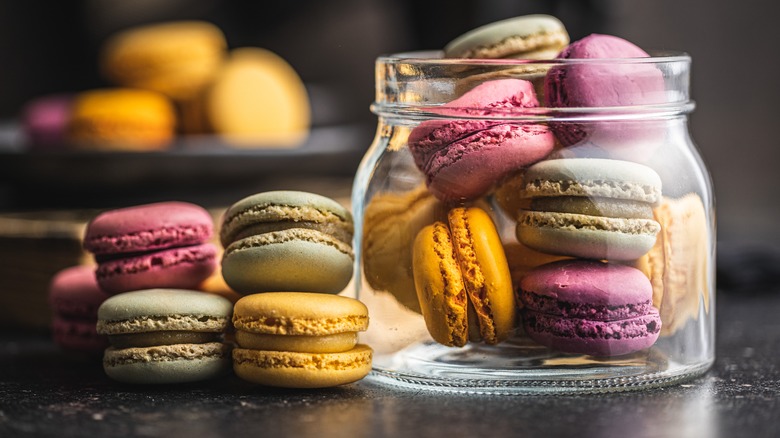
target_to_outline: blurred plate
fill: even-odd
[[[217,136],[181,137],[166,151],[145,153],[135,152],[71,151],[27,151],[15,123],[0,124],[0,209],[8,210],[43,205],[50,207],[89,207],[112,204],[104,198],[116,197],[135,198],[130,203],[160,198],[197,199],[207,190],[217,197],[221,191],[237,192],[236,188],[274,187],[274,181],[291,181],[321,178],[351,179],[374,134],[374,127],[359,125],[347,125],[313,128],[304,144],[295,148],[253,147],[234,148]],[[44,200],[29,200],[44,195]]]

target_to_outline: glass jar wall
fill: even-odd
[[[380,119],[376,136],[357,173],[352,198],[356,222],[357,295],[369,308],[372,324],[363,339],[375,349],[374,373],[386,382],[417,387],[501,393],[565,393],[614,391],[670,384],[704,373],[714,361],[714,219],[712,182],[688,132],[690,58],[683,54],[656,54],[649,58],[534,61],[442,59],[438,52],[418,52],[379,58],[376,64],[376,100],[371,109]]]

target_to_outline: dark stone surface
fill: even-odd
[[[720,293],[718,299],[718,352],[715,367],[703,377],[677,386],[636,392],[585,396],[498,396],[458,395],[384,387],[370,378],[352,385],[322,390],[282,390],[251,385],[233,376],[211,382],[167,387],[135,387],[114,383],[104,376],[98,360],[66,356],[56,350],[45,334],[0,333],[0,437],[31,436],[147,436],[151,437],[270,436],[335,436],[339,437],[420,436],[520,436],[685,437],[778,436],[780,432],[780,317],[780,294],[731,295]]]

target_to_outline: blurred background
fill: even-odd
[[[373,98],[374,60],[379,54],[422,49],[438,49],[463,32],[492,21],[532,13],[548,13],[562,19],[574,41],[593,32],[619,35],[646,49],[684,50],[693,56],[692,95],[698,106],[691,117],[691,131],[715,181],[719,242],[727,247],[780,246],[780,233],[776,224],[780,211],[780,198],[774,190],[780,186],[780,152],[773,128],[777,123],[773,99],[780,97],[780,68],[775,55],[780,29],[774,22],[780,7],[776,3],[745,0],[738,5],[703,0],[636,2],[613,0],[484,1],[449,0],[421,1],[373,0],[289,1],[141,0],[130,2],[95,0],[49,2],[0,0],[0,125],[4,127],[0,149],[0,210],[4,212],[80,208],[100,208],[172,198],[195,201],[210,207],[224,205],[263,188],[302,188],[321,177],[322,191],[348,199],[353,172],[373,136],[376,120],[368,109]],[[311,99],[313,132],[324,132],[314,140],[325,144],[323,154],[276,154],[265,151],[243,151],[228,157],[194,153],[161,154],[150,157],[124,155],[120,163],[88,155],[75,159],[62,155],[26,154],[17,147],[13,127],[24,104],[35,97],[52,93],[74,92],[107,86],[97,64],[101,45],[113,32],[140,24],[187,19],[205,20],[215,24],[224,32],[229,48],[253,46],[269,49],[287,61],[302,78]],[[115,181],[133,181],[131,188]]]

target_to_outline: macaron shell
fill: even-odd
[[[282,221],[311,221],[319,223],[341,222],[350,235],[353,231],[353,219],[350,211],[333,199],[312,193],[296,191],[271,191],[252,195],[242,199],[230,206],[223,216],[220,232],[220,241],[224,247],[229,246],[245,228],[258,223],[272,223]]]
[[[294,68],[278,55],[267,50],[253,47],[232,49],[226,62],[207,91],[205,108],[209,122],[214,131],[235,146],[244,147],[254,147],[265,145],[277,147],[296,147],[306,139],[310,125],[311,110],[308,94],[304,85]]]
[[[508,338],[514,328],[516,308],[512,286],[512,281],[501,241],[493,222],[486,212],[479,208],[455,208],[449,212],[449,221],[453,242],[468,295],[477,317],[475,321],[469,321],[469,325],[478,324],[482,340],[489,344],[495,344]]]
[[[172,247],[199,244],[208,241],[213,233],[213,221],[208,212],[200,206],[181,202],[162,202],[107,211],[95,217],[87,226],[84,239],[84,248],[97,255],[147,251]]]
[[[432,224],[436,220],[443,220],[446,214],[444,206],[433,197],[423,184],[410,191],[401,193],[382,193],[373,197],[366,207],[363,229],[362,267],[366,281],[375,291],[386,291],[393,295],[402,305],[417,313],[421,312],[414,284],[412,262],[412,248],[415,237],[424,226]]]
[[[69,318],[55,315],[52,322],[52,333],[53,341],[64,350],[86,353],[102,353],[105,348],[109,346],[108,338],[102,335],[98,335],[96,328],[96,320]]]
[[[660,104],[668,101],[662,72],[651,63],[627,62],[618,63],[606,61],[602,63],[587,63],[556,66],[550,69],[545,79],[544,98],[547,107],[616,107]],[[646,143],[646,149],[654,150],[665,136],[664,128],[653,121],[604,121],[576,123],[568,122],[554,122],[550,124],[558,139],[566,146],[586,140],[603,147],[619,149],[633,143]],[[563,59],[598,58],[607,59],[644,58],[649,56],[646,52],[629,42],[613,36],[593,34],[569,45],[558,57]]]
[[[564,308],[542,307],[535,304],[535,300],[529,301],[524,300],[529,309],[564,316],[584,317],[588,313],[591,318],[610,320],[632,315],[615,314],[611,313],[625,307],[628,312],[642,311],[633,307],[645,303],[650,304],[652,299],[652,288],[646,276],[640,270],[625,265],[583,260],[565,260],[539,266],[524,277],[520,284],[523,295],[552,300],[564,300],[569,307]],[[592,308],[586,312],[575,313],[580,306]]]
[[[497,125],[477,132],[465,138],[452,143],[430,157],[424,169],[427,176],[429,190],[438,198],[445,201],[453,200],[474,199],[489,191],[496,183],[510,174],[542,159],[552,151],[554,144],[553,134],[543,125]]]
[[[115,295],[104,302],[98,311],[98,317],[101,323],[128,323],[119,333],[157,331],[165,330],[200,331],[222,331],[228,323],[234,307],[230,301],[217,295],[197,291],[170,289],[148,289]],[[209,327],[209,319],[214,320],[217,325]],[[141,325],[138,321],[145,321]]]
[[[102,49],[100,62],[103,75],[116,84],[158,91],[176,99],[181,99],[193,96],[213,78],[224,59],[227,45],[222,31],[211,23],[200,21],[179,21],[135,27],[116,33],[107,39]]]
[[[516,238],[528,247],[543,252],[556,255],[579,257],[598,260],[632,260],[640,258],[652,248],[656,240],[656,236],[661,226],[653,220],[641,219],[611,218],[574,214],[521,211],[516,229]]]
[[[86,91],[76,95],[67,130],[68,142],[76,148],[94,150],[153,151],[166,149],[174,138],[176,121],[175,109],[170,101],[162,95],[147,90],[125,88],[121,89],[106,89]]]
[[[578,353],[599,356],[615,356],[627,354],[650,347],[658,338],[661,328],[661,320],[656,308],[652,307],[652,287],[646,276],[638,269],[625,265],[575,259],[555,262],[533,269],[521,282],[519,295],[524,304],[523,324],[527,334],[535,341],[552,349],[569,353]]]
[[[629,161],[597,158],[565,158],[541,161],[528,168],[524,175],[525,186],[522,192],[522,197],[569,196],[585,196],[632,200],[650,203],[658,203],[662,190],[662,182],[659,175],[650,167]]]
[[[569,318],[563,318],[525,310],[523,319],[525,331],[531,339],[541,344],[566,353],[577,353],[603,357],[618,356],[633,353],[650,347],[655,343],[660,333],[661,321],[657,312],[654,308],[650,313],[633,318],[616,321],[596,321],[587,319]]]
[[[710,301],[711,285],[709,279],[709,267],[711,262],[707,215],[701,198],[696,193],[690,193],[679,198],[664,198],[659,206],[654,211],[656,218],[661,224],[662,228],[655,246],[649,252],[649,261],[653,291],[653,301],[659,309],[664,324],[661,335],[666,336],[672,335],[684,326],[690,319],[697,319],[703,305],[705,313],[710,311]]]
[[[99,306],[111,296],[99,288],[95,275],[95,266],[79,265],[60,270],[52,279],[49,288],[49,304],[55,314],[71,318],[96,319]]]
[[[249,237],[233,243],[226,249],[222,261],[222,273],[227,284],[234,290],[240,293],[247,294],[270,291],[304,291],[330,293],[338,293],[348,285],[353,273],[353,257],[350,247],[326,235],[312,230],[292,229],[264,235]]]
[[[292,335],[319,336],[366,330],[368,323],[368,309],[361,301],[349,297],[307,292],[269,292],[244,297],[236,303],[233,315],[233,322],[236,329],[248,332],[278,335]]]
[[[423,228],[415,239],[413,251],[414,280],[422,313],[429,332],[433,339],[441,344],[449,346],[464,346],[468,339],[467,295],[448,227],[441,221]]]
[[[220,376],[229,372],[231,366],[230,355],[230,347],[222,343],[208,343],[206,344],[180,344],[141,348],[130,348],[118,350],[111,347],[106,349],[103,362],[105,372],[111,378],[120,382],[135,384],[163,384],[182,383],[206,380]]]
[[[238,348],[233,350],[234,370],[237,376],[250,382],[268,386],[295,388],[321,388],[337,386],[354,382],[363,378],[371,371],[372,357],[372,351],[370,347],[359,343],[355,348],[345,352],[316,354],[276,351],[267,351]]]
[[[569,37],[564,26],[557,18],[547,15],[536,14],[512,18],[496,22],[477,28],[462,35],[447,44],[444,49],[445,57],[478,58],[531,57],[538,58],[532,54],[539,51],[550,52],[549,58],[554,57],[569,41]]]
[[[103,290],[110,294],[153,288],[171,288],[194,289],[213,273],[216,267],[217,249],[212,243],[205,244],[162,250],[146,254],[103,262],[99,264],[96,273],[98,283]]]

